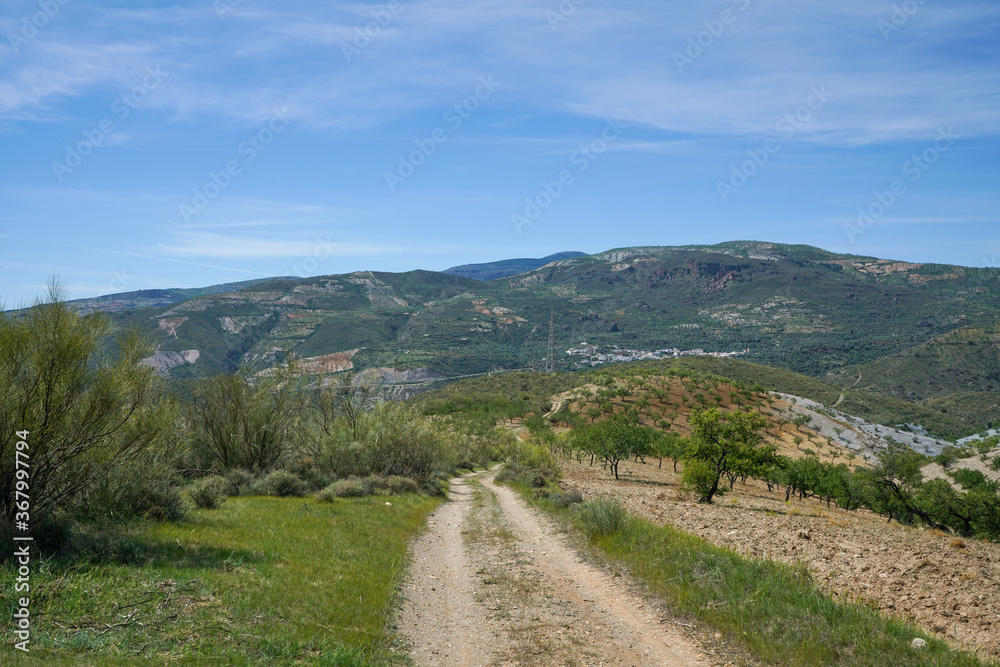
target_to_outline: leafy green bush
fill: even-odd
[[[254,490],[257,494],[281,497],[302,497],[308,493],[308,488],[305,482],[289,471],[278,470],[269,474],[255,484]]]
[[[117,521],[139,518],[148,518],[156,520],[178,520],[184,517],[188,510],[173,471],[161,456],[153,456],[150,460],[140,461],[136,460],[112,469],[104,476],[93,483],[84,499],[77,507],[74,513],[77,518],[89,521],[100,521],[106,519]]]
[[[203,478],[193,483],[188,489],[188,495],[197,507],[205,509],[218,509],[227,499],[226,489],[228,488],[228,484],[224,477],[218,476],[212,476]]]
[[[462,436],[446,429],[421,416],[411,407],[396,403],[382,402],[368,412],[357,415],[351,420],[341,419],[333,420],[319,446],[318,460],[323,470],[339,477],[361,477],[369,475],[427,478],[436,470],[453,469],[459,458],[457,452]]]
[[[236,373],[219,375],[202,381],[194,394],[194,402],[191,408],[191,420],[194,425],[194,447],[203,468],[218,466],[225,470],[237,468],[259,472],[271,470],[303,446],[298,437],[303,395],[298,391],[293,364],[277,368],[269,375],[251,375],[249,368],[242,368]]]
[[[326,474],[320,469],[319,465],[309,458],[301,460],[287,469],[301,479],[306,485],[310,492],[321,490],[336,480],[336,476]]]
[[[0,313],[0,416],[0,520],[10,526],[18,509],[15,487],[24,483],[25,468],[15,466],[15,454],[30,455],[31,520],[36,539],[40,539],[43,524],[57,524],[66,511],[91,504],[87,496],[100,495],[94,486],[138,458],[171,428],[169,401],[154,402],[158,380],[152,368],[139,362],[154,350],[151,341],[136,330],[119,332],[105,314],[81,317],[64,303],[59,286],[52,284],[47,302],[38,301],[29,309],[16,314]],[[105,497],[107,508],[135,513],[141,498],[126,498],[124,490],[121,497]],[[158,480],[153,495],[169,495],[167,487]]]
[[[586,532],[592,537],[598,537],[616,534],[624,528],[628,519],[628,512],[615,500],[599,497],[581,504],[577,509],[577,514]]]

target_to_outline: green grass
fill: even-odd
[[[664,602],[674,615],[692,620],[722,635],[723,641],[742,650],[763,664],[803,667],[839,665],[864,666],[963,666],[996,665],[957,650],[906,623],[882,616],[876,609],[863,604],[834,601],[816,586],[805,567],[749,558],[668,526],[658,526],[631,516],[616,533],[594,536],[590,542],[598,559],[610,565],[627,568],[652,596]],[[584,512],[561,509],[549,501],[533,499],[532,489],[519,488],[525,498],[587,533]],[[925,639],[929,645],[919,652],[909,646],[915,636]]]
[[[33,642],[29,656],[18,655],[19,663],[108,665],[159,664],[377,665],[400,661],[390,653],[391,625],[397,586],[405,570],[406,545],[440,501],[417,495],[390,498],[376,497],[321,503],[314,500],[261,497],[230,499],[219,511],[197,510],[190,521],[137,528],[117,551],[128,553],[141,564],[41,562],[32,579]],[[7,663],[14,649],[5,641],[0,663]],[[4,581],[13,581],[11,565],[0,569]],[[5,607],[11,607],[10,590],[3,590]]]

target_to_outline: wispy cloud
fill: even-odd
[[[481,0],[457,7],[443,0],[411,1],[353,62],[346,62],[340,51],[377,5],[355,2],[324,9],[297,4],[243,3],[221,24],[209,7],[105,11],[83,31],[66,23],[50,27],[47,38],[22,59],[6,58],[0,101],[5,114],[35,113],[43,118],[57,100],[84,94],[96,87],[127,83],[130,65],[138,60],[161,63],[173,73],[171,93],[150,102],[181,120],[202,116],[247,123],[261,122],[277,106],[288,107],[300,121],[315,126],[368,127],[420,109],[437,108],[466,89],[480,74],[493,73],[505,81],[505,101],[595,117],[617,116],[665,130],[705,134],[762,133],[801,101],[812,85],[827,84],[837,101],[797,138],[832,143],[857,144],[913,136],[946,122],[962,125],[967,135],[994,131],[1000,122],[1000,71],[993,67],[998,47],[984,41],[1000,16],[995,3],[924,4],[900,33],[885,41],[877,25],[892,9],[861,2],[749,2],[726,32],[704,47],[704,54],[682,75],[671,58],[724,9],[744,5],[730,0],[683,7],[657,2],[587,2],[554,31],[546,18],[546,5],[526,0]]]

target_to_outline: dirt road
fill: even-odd
[[[411,573],[404,587],[405,602],[398,621],[399,632],[416,664],[429,666],[542,665],[616,665],[641,667],[713,664],[672,622],[634,591],[629,579],[620,573],[610,574],[581,560],[550,521],[531,508],[510,489],[493,484],[494,472],[453,480],[451,498],[431,518],[428,532],[413,544]]]

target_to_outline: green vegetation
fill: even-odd
[[[746,651],[763,664],[814,666],[844,665],[881,667],[885,665],[974,666],[985,664],[971,654],[955,651],[946,644],[901,621],[885,618],[875,610],[860,604],[834,601],[821,591],[804,568],[749,558],[668,526],[657,526],[635,517],[624,518],[624,509],[613,509],[614,501],[593,501],[568,509],[548,501],[532,500],[563,520],[571,521],[578,529],[590,535],[595,554],[610,565],[626,567],[647,591],[664,602],[680,617],[687,617],[722,635],[722,641]],[[922,651],[915,651],[909,644],[917,636],[928,642]],[[524,493],[527,499],[534,499],[534,494]]]
[[[438,500],[410,494],[392,499],[391,505],[374,497],[323,503],[297,498],[232,498],[217,510],[197,510],[182,524],[141,524],[91,545],[88,558],[46,558],[32,578],[33,642],[28,656],[17,655],[18,663],[107,665],[176,664],[364,665],[383,664],[391,659],[389,644],[396,591],[404,570],[407,541],[419,531]],[[0,577],[13,581],[15,565],[0,565]],[[9,589],[4,591],[4,605],[11,608]],[[9,642],[1,654],[13,656]]]
[[[690,416],[691,435],[684,457],[685,462],[684,481],[699,494],[701,502],[711,503],[713,497],[719,490],[719,483],[724,474],[734,480],[736,476],[764,476],[777,464],[776,447],[772,445],[762,445],[764,429],[768,422],[756,412],[741,412],[721,413],[715,408],[702,412],[695,412]]]
[[[104,314],[80,318],[61,301],[58,287],[51,286],[48,301],[16,316],[0,312],[0,380],[6,389],[0,399],[0,508],[5,532],[12,529],[15,519],[36,526],[52,525],[65,509],[86,513],[114,512],[129,515],[149,510],[147,498],[101,492],[105,481],[133,467],[137,458],[168,443],[173,435],[174,407],[168,399],[156,403],[156,374],[138,362],[152,350],[147,339],[134,330],[116,331]],[[140,477],[152,486],[135,491],[157,495],[160,479],[148,473]],[[94,501],[134,501],[127,504],[95,506]],[[158,471],[160,460],[154,451],[149,470]]]
[[[550,312],[554,312],[555,369],[579,370],[578,358],[563,354],[567,348],[581,344],[651,350],[666,347],[730,351],[749,349],[748,360],[818,377],[833,373],[837,384],[853,385],[861,364],[863,379],[872,371],[872,388],[909,400],[925,396],[937,398],[959,391],[996,391],[995,354],[982,364],[1000,301],[996,288],[999,270],[900,263],[831,253],[810,247],[734,241],[714,246],[627,248],[567,260],[519,276],[487,282],[423,270],[400,274],[362,272],[346,275],[264,281],[227,294],[209,294],[167,307],[117,312],[114,317],[152,327],[161,351],[200,350],[199,361],[171,369],[172,378],[232,371],[249,362],[257,369],[285,361],[289,353],[310,357],[355,350],[354,367],[430,368],[451,376],[503,369],[538,367],[548,348]],[[933,395],[924,393],[937,368],[945,373]],[[957,330],[987,332],[972,346]]]

